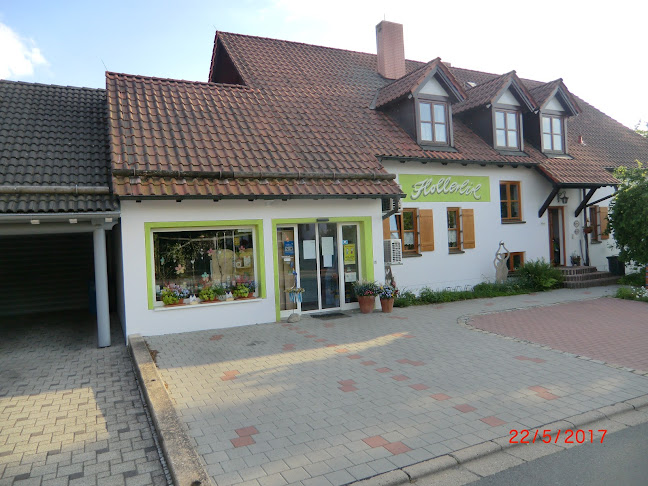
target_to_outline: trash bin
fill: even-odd
[[[614,275],[619,276],[625,276],[625,265],[623,262],[619,261],[618,256],[610,256],[607,257],[609,268],[609,272]]]

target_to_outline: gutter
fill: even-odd
[[[76,185],[72,186],[54,185],[0,185],[0,194],[63,194],[86,195],[111,195],[110,188],[107,186],[82,186]]]
[[[70,220],[85,221],[94,221],[100,219],[106,222],[111,222],[106,219],[119,219],[120,215],[120,211],[112,211],[108,212],[62,213],[4,213],[0,214],[0,223],[10,223],[14,222],[21,223],[30,222],[34,220],[42,221],[51,223],[60,222],[69,222]]]
[[[500,161],[495,161],[477,160],[477,161],[458,159],[445,159],[431,158],[415,157],[393,156],[388,156],[378,155],[377,158],[381,161],[399,161],[402,163],[411,161],[415,162],[430,163],[440,163],[445,165],[449,163],[452,163],[464,165],[475,165],[488,166],[492,165],[503,166],[511,166],[515,167],[520,166],[530,168],[538,166],[540,164],[533,162],[533,163],[522,161],[518,162]],[[526,157],[521,157],[519,158],[523,159]]]
[[[375,172],[366,173],[306,172],[278,172],[264,171],[252,172],[216,171],[191,171],[149,170],[125,169],[116,169],[112,171],[113,176],[137,178],[142,177],[185,178],[212,179],[301,179],[336,180],[394,180],[397,176],[394,174]]]

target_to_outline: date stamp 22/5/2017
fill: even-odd
[[[544,443],[551,443],[558,444],[559,441],[565,444],[582,444],[588,442],[593,443],[598,440],[598,434],[602,434],[600,438],[602,444],[607,431],[606,429],[592,430],[584,430],[580,429],[576,430],[567,429],[562,431],[559,429],[553,438],[551,434],[552,431],[548,429],[542,431],[536,430],[532,435],[531,431],[524,429],[518,431],[514,429],[509,431],[511,436],[508,443],[515,444],[531,444],[541,440]]]

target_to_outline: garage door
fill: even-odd
[[[0,315],[4,316],[53,310],[82,309],[89,309],[89,286],[93,279],[93,242],[91,233],[19,236],[0,237],[0,246]]]

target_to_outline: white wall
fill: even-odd
[[[124,335],[125,339],[127,337],[125,325],[126,321],[125,316],[124,286],[123,263],[121,237],[121,224],[118,224],[113,227],[113,238],[114,256],[116,287],[116,299],[117,311]]]
[[[126,334],[152,335],[229,327],[275,321],[274,256],[272,242],[272,219],[288,218],[349,217],[372,217],[375,277],[380,280],[384,275],[382,236],[381,205],[379,200],[351,199],[336,200],[240,201],[222,201],[186,200],[180,203],[173,201],[144,201],[140,203],[125,200],[121,202],[121,218]],[[262,219],[264,248],[266,298],[258,301],[245,301],[212,305],[184,306],[155,310],[148,310],[145,241],[144,223],[149,222],[239,220],[243,219]]]

